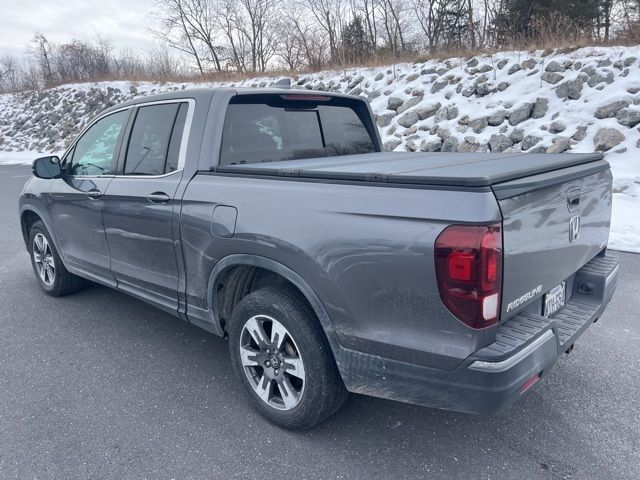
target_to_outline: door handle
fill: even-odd
[[[159,204],[168,202],[170,199],[169,195],[163,192],[153,192],[147,196],[148,201]]]
[[[98,199],[104,194],[99,190],[94,188],[94,189],[85,192],[85,195],[91,199],[96,200],[94,199]]]

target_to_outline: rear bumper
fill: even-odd
[[[400,401],[462,412],[490,414],[499,412],[522,396],[526,387],[537,381],[536,376],[543,377],[555,363],[561,354],[571,348],[578,337],[595,321],[599,318],[612,296],[618,282],[618,261],[615,256],[608,255],[595,258],[576,273],[573,293],[565,307],[551,319],[528,313],[519,315],[498,328],[496,342],[472,355],[453,371],[446,371],[405,363],[351,351],[342,351],[337,359],[345,383],[349,391]]]

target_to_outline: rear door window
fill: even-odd
[[[180,102],[145,106],[138,109],[129,140],[126,153],[124,171],[124,175],[160,175],[175,170],[177,166],[179,146],[177,148],[173,146],[172,138],[175,126],[177,129],[175,139],[178,144],[177,137],[182,137],[181,133],[184,127],[184,117],[187,111],[179,118]]]
[[[244,164],[352,154],[369,153],[375,151],[373,140],[363,121],[348,100],[335,97],[328,97],[323,101],[304,101],[283,99],[280,95],[236,96],[228,106],[225,118],[220,159],[220,165]]]

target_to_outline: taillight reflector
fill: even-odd
[[[435,255],[436,273],[440,296],[444,304],[452,314],[471,328],[484,328],[498,323],[502,277],[502,245],[501,224],[493,225],[454,225],[447,228],[438,236],[435,245]]]

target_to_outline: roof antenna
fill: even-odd
[[[276,88],[289,89],[290,89],[291,85],[291,79],[289,78],[282,78],[273,84],[272,87]]]

